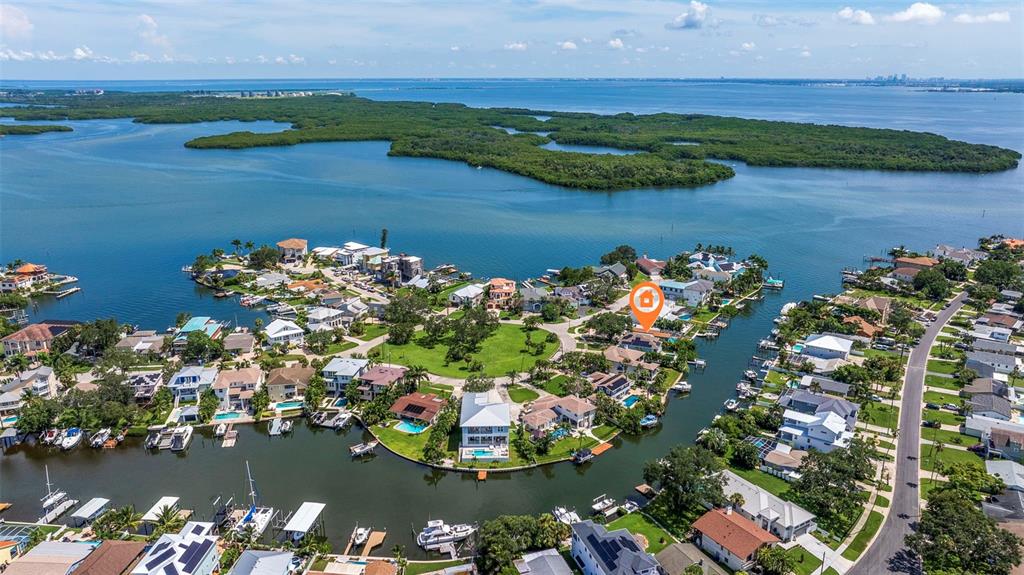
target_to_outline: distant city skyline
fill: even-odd
[[[48,80],[204,79],[221,78],[496,78],[505,77],[840,78],[857,79],[906,75],[912,78],[1024,78],[1024,41],[1021,34],[1022,8],[1019,2],[934,3],[901,1],[845,2],[664,1],[546,0],[492,2],[328,1],[314,0],[203,3],[197,0],[58,2],[43,0],[0,4],[0,75],[5,79]]]

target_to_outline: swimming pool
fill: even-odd
[[[11,425],[17,422],[18,420],[18,416],[11,415],[13,416],[9,416],[2,419],[2,423],[6,426],[7,425]]]
[[[276,410],[283,410],[296,409],[302,407],[304,401],[288,401],[286,402],[280,402],[276,404]]]
[[[216,421],[231,420],[240,418],[243,414],[236,412],[229,412],[225,413],[216,414],[213,419]]]
[[[334,407],[343,407],[348,404],[347,403],[347,398],[340,398],[334,403]]]
[[[731,304],[731,302],[734,300],[726,298],[721,300],[721,305],[725,306]]]
[[[798,343],[792,346],[792,348],[793,352],[798,354],[802,352],[804,348],[804,344],[802,343]]]
[[[568,430],[564,428],[559,428],[550,433],[550,437],[555,440],[559,439],[566,436],[568,434]]]
[[[418,424],[405,420],[401,420],[395,427],[396,430],[411,434],[420,434],[430,426],[426,424]]]
[[[478,448],[471,451],[471,455],[478,458],[493,457],[495,456],[495,452],[491,449]]]
[[[640,398],[636,395],[630,395],[623,401],[623,405],[628,408],[632,407]]]

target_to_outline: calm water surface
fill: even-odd
[[[754,168],[736,164],[737,177],[710,187],[606,193],[567,190],[496,171],[437,160],[386,157],[387,142],[329,143],[239,151],[186,149],[180,144],[193,137],[236,130],[273,131],[283,128],[270,122],[145,126],[123,120],[72,122],[76,132],[0,139],[0,259],[42,261],[54,270],[79,276],[82,292],[61,301],[40,302],[33,316],[84,319],[106,316],[160,330],[184,310],[248,324],[258,315],[191,285],[177,270],[198,254],[237,238],[268,244],[290,235],[308,238],[312,245],[336,245],[351,239],[373,244],[387,226],[392,248],[422,255],[430,266],[448,261],[477,274],[525,279],[551,267],[586,264],[621,242],[663,259],[698,242],[733,245],[739,254],[760,253],[787,284],[783,294],[770,294],[714,342],[699,344],[710,368],[690,377],[695,393],[673,401],[662,428],[642,438],[628,439],[581,471],[566,464],[476,482],[466,476],[434,472],[384,454],[366,462],[350,462],[346,447],[362,439],[359,429],[342,436],[299,428],[291,438],[269,440],[264,429],[243,425],[238,446],[228,451],[199,436],[185,457],[144,453],[140,448],[60,454],[24,449],[0,458],[0,500],[15,502],[10,518],[35,519],[45,463],[60,486],[82,500],[97,495],[146,508],[161,495],[175,494],[203,514],[214,496],[244,493],[244,460],[251,461],[265,501],[290,510],[303,500],[325,501],[327,530],[338,543],[357,521],[390,528],[389,543],[412,545],[412,530],[430,517],[472,522],[508,512],[537,512],[562,503],[585,509],[596,494],[625,495],[639,482],[642,464],[678,443],[689,443],[733,391],[757,340],[771,329],[771,319],[784,303],[840,289],[838,270],[895,243],[926,250],[939,241],[969,245],[988,233],[1024,234],[1024,178],[1022,170],[986,175],[892,173],[839,170]],[[896,88],[850,88],[658,82],[310,81],[283,87],[341,88],[374,98],[465,102],[470,105],[609,112],[680,111],[931,131],[959,139],[1024,150],[1024,98],[1014,94],[939,94]],[[257,83],[179,83],[117,85],[121,89],[253,89]]]

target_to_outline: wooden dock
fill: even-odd
[[[227,448],[234,447],[236,443],[237,439],[238,432],[229,425],[228,429],[225,433],[224,438],[222,442],[222,448]]]
[[[63,290],[57,291],[47,291],[41,292],[48,295],[54,295],[57,299],[61,299],[65,297],[81,291],[81,288],[77,286]]]
[[[479,470],[477,474],[477,480],[480,481],[485,481],[487,478],[487,471],[485,470]]]
[[[612,443],[606,442],[598,445],[592,448],[591,452],[595,457],[603,453],[612,448]]]
[[[386,531],[372,531],[362,551],[361,557],[365,559],[375,547],[382,545],[386,536]]]

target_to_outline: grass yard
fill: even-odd
[[[432,393],[441,397],[449,397],[453,394],[454,387],[450,385],[438,383],[426,382],[428,383],[421,383],[418,387],[418,391],[425,393]]]
[[[824,571],[823,575],[839,575],[839,574],[834,568],[830,567]]]
[[[873,349],[863,349],[863,355],[868,358],[875,357],[898,357],[901,355],[895,352],[883,350]]]
[[[890,500],[886,497],[880,494],[876,494],[875,499],[875,503],[878,507],[887,508],[890,506]]]
[[[568,391],[564,388],[564,384],[569,381],[569,377],[565,375],[558,375],[546,381],[543,385],[543,389],[549,393],[562,397],[568,395]]]
[[[871,424],[892,429],[897,427],[899,419],[899,408],[882,402],[868,401],[863,404],[860,416],[860,420]]]
[[[955,394],[951,394],[934,391],[926,391],[924,394],[924,401],[927,403],[935,403],[939,404],[950,403],[962,406],[964,400]]]
[[[528,353],[525,348],[526,334],[518,325],[500,324],[491,336],[484,340],[477,352],[471,354],[473,360],[481,363],[484,367],[483,374],[489,376],[501,376],[510,371],[522,372],[528,370],[540,360],[550,358],[558,348],[558,342],[545,342],[544,352],[539,355]],[[445,358],[448,348],[444,343],[439,343],[431,348],[420,345],[425,336],[420,334],[413,341],[401,346],[383,344],[374,349],[384,361],[404,365],[421,365],[431,373],[447,377],[466,378],[469,374],[466,362],[448,363]],[[533,336],[534,341],[542,340],[548,332],[544,330],[536,330]]]
[[[607,425],[602,425],[591,429],[592,433],[601,440],[606,441],[615,435],[618,431],[615,427]]]
[[[510,398],[513,402],[522,404],[536,399],[540,396],[536,391],[522,386],[511,386],[507,388]]]
[[[946,448],[939,452],[935,450],[933,445],[922,445],[920,454],[921,468],[927,471],[932,471],[936,463],[942,464],[961,463],[965,463],[976,466],[980,468],[984,468],[984,462],[979,456],[971,452],[963,450],[951,448]],[[937,471],[942,473],[941,466]]]
[[[358,339],[365,341],[370,341],[378,337],[387,333],[387,327],[382,324],[366,324],[364,327],[364,333],[358,336],[354,336]]]
[[[956,372],[958,365],[956,362],[936,359],[929,359],[927,363],[927,370],[930,372],[942,374],[951,375]]]
[[[392,427],[373,426],[372,431],[378,438],[382,442],[390,449],[404,456],[417,460],[422,459],[423,449],[430,434],[429,430],[423,432],[418,434],[408,434],[397,430]],[[391,425],[398,423],[394,420],[387,422]]]
[[[680,372],[670,368],[663,368],[662,371],[665,375],[665,386],[670,387],[678,381],[681,376]]]
[[[923,410],[923,416],[925,420],[938,421],[943,424],[950,425],[960,425],[965,422],[965,417],[962,416],[947,410],[926,409]]]
[[[405,575],[420,575],[448,568],[466,564],[468,560],[461,559],[459,560],[441,561],[419,562],[412,561],[407,564],[404,571]]]
[[[920,481],[921,498],[928,499],[932,491],[936,488],[946,484],[944,481],[934,480],[930,478],[922,478]]]
[[[958,392],[961,388],[954,379],[933,375],[925,375],[925,385],[927,386],[946,389],[956,392]]]
[[[958,445],[966,447],[978,443],[980,439],[957,432],[942,429],[930,428],[922,428],[921,437],[934,442],[941,442],[948,445]]]
[[[784,493],[790,489],[790,484],[784,480],[756,469],[748,470],[741,469],[734,467],[728,468],[737,475],[777,496],[782,497]]]
[[[786,555],[793,559],[794,568],[793,572],[797,575],[810,575],[816,571],[822,564],[822,560],[801,546],[797,545],[786,551]]]
[[[331,355],[340,353],[358,346],[355,342],[347,341],[343,341],[335,343],[329,345],[326,350],[324,355]]]
[[[842,555],[846,559],[854,561],[863,553],[871,539],[878,530],[883,520],[883,516],[880,512],[872,511],[869,515],[861,530],[856,535]]]
[[[767,383],[772,384],[778,386],[782,386],[786,384],[790,377],[780,372],[774,371],[769,371],[766,376],[764,380]]]
[[[673,537],[666,531],[657,525],[651,520],[640,512],[634,512],[616,519],[606,526],[610,530],[624,528],[634,534],[638,534],[642,535],[647,539],[648,545],[646,552],[654,554],[658,553],[674,541]]]

